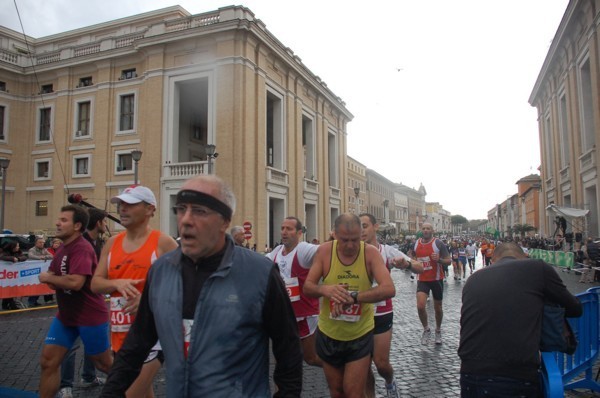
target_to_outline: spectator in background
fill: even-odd
[[[44,247],[45,239],[41,237],[35,239],[35,243],[33,247],[28,250],[27,256],[29,260],[42,260],[44,261],[53,259],[53,255]],[[41,305],[38,303],[39,295],[37,296],[30,296],[28,299],[28,307],[35,307]],[[44,295],[44,299],[45,303],[49,303],[53,301],[53,295],[51,294],[49,295]]]
[[[0,260],[9,262],[14,263],[22,261],[26,261],[27,257],[20,249],[19,243],[11,241],[5,244],[2,248],[2,252],[0,254]],[[7,310],[14,310],[18,308],[17,303],[14,298],[6,298],[2,300],[2,309]]]
[[[55,253],[59,246],[62,244],[62,240],[57,238],[54,238],[50,247],[47,249],[49,253],[50,253],[54,256]]]
[[[4,261],[13,262],[13,263],[26,261],[28,256],[21,251],[20,246],[18,242],[11,241],[7,243],[2,247],[3,251],[0,257],[0,260]]]
[[[582,274],[579,281],[581,283],[587,282],[591,283],[594,281],[596,272],[595,268],[600,266],[600,242],[595,242],[593,238],[589,237],[586,242],[582,249],[584,257],[584,267],[582,270]]]
[[[244,239],[245,241],[244,231],[243,227],[239,226],[235,226],[230,229],[230,234],[236,246],[244,247]]]

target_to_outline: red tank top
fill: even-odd
[[[435,243],[438,239],[434,238],[430,242],[424,243],[421,238],[416,242],[414,250],[418,261],[422,262],[424,270],[422,274],[418,274],[419,281],[433,281],[442,280],[444,277],[443,267],[429,257],[434,253],[439,253],[439,249]]]

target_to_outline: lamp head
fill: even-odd
[[[132,159],[136,162],[137,162],[141,159],[142,155],[143,152],[140,150],[136,150],[138,149],[131,151]]]
[[[216,146],[212,144],[207,144],[205,147],[205,151],[207,156],[212,158],[215,154]]]

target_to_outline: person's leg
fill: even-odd
[[[40,360],[41,372],[39,390],[40,398],[54,398],[60,387],[60,365],[64,357],[68,350],[66,347],[50,344],[45,344],[42,349],[42,354]]]
[[[428,317],[426,308],[428,293],[423,292],[421,291],[417,291],[417,296],[416,298],[418,315],[424,329],[428,329]]]
[[[27,301],[28,303],[28,307],[32,307],[37,306],[39,305],[38,300],[40,296],[39,295],[37,296],[29,296]]]
[[[380,376],[385,380],[386,384],[392,383],[394,372],[392,365],[390,363],[389,358],[392,336],[392,329],[390,329],[384,333],[376,334],[374,336],[374,347],[373,360]]]
[[[108,330],[109,325],[108,322],[97,326],[87,326],[78,328],[81,339],[84,346],[85,353],[94,364],[96,369],[108,374],[113,362],[113,355],[110,349],[110,344]]]
[[[323,362],[323,369],[328,385],[330,393],[331,398],[341,398],[345,397],[344,392],[344,387],[343,383],[344,377],[344,368],[337,368],[326,362]]]
[[[304,361],[309,365],[313,366],[322,367],[322,361],[316,353],[315,344],[315,333],[311,334],[311,335],[301,339],[301,344],[303,352]]]
[[[442,300],[435,300],[434,298],[434,306],[436,325],[436,331],[437,331],[441,330],[441,326],[443,317],[443,313]]]
[[[322,367],[322,361],[317,354],[315,345],[316,339],[316,330],[318,322],[318,316],[309,316],[297,322],[298,329],[301,340],[304,361],[309,365],[313,366]]]
[[[60,386],[60,366],[67,352],[72,346],[78,335],[77,328],[71,327],[66,327],[59,319],[54,318],[51,324],[43,346],[40,361],[41,371],[39,387],[40,398],[54,398]]]
[[[76,352],[79,348],[79,339],[77,339],[71,349],[69,349],[64,358],[61,365],[61,371],[60,388],[64,388],[66,387],[73,388],[74,383],[75,367]]]
[[[343,375],[343,393],[345,398],[363,398],[365,389],[368,370],[371,362],[371,356],[368,355],[360,359],[347,363],[344,368]]]
[[[101,353],[93,355],[89,355],[89,359],[93,361],[95,368],[103,372],[108,374],[112,365],[113,361],[113,355],[112,350],[108,349]]]
[[[83,364],[83,369],[81,375],[82,380],[86,383],[92,383],[96,381],[96,371],[94,363],[87,355],[84,355]]]

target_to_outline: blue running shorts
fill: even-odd
[[[109,324],[108,322],[95,326],[72,326],[74,327],[65,326],[58,318],[54,318],[50,327],[49,331],[45,340],[45,344],[58,345],[70,349],[74,343],[77,337],[81,337],[84,347],[85,354],[90,355],[98,355],[110,348],[109,335]]]

